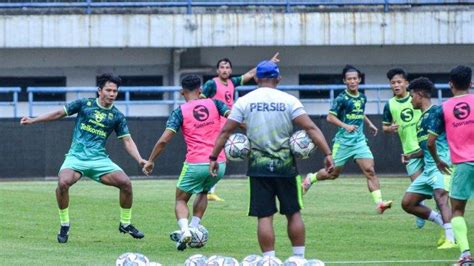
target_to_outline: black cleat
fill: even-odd
[[[130,234],[133,238],[140,239],[144,237],[144,234],[137,229],[131,224],[130,223],[127,227],[123,226],[120,222],[119,229],[120,232],[125,234],[126,233]]]
[[[62,226],[61,225],[59,234],[57,235],[57,239],[59,243],[66,243],[68,239],[68,237],[70,226]]]

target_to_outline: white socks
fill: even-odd
[[[198,217],[197,216],[193,216],[189,225],[190,226],[188,227],[195,228],[200,224],[201,219]]]
[[[455,239],[454,234],[453,232],[451,223],[447,223],[443,225],[444,229],[445,229],[445,233],[446,239],[448,239],[451,243],[455,243]]]
[[[271,251],[263,252],[263,256],[266,256],[275,257],[275,251],[273,250]]]
[[[441,226],[443,226],[443,221],[441,215],[435,211],[432,210],[429,216],[428,220],[429,220]]]
[[[177,223],[180,228],[182,232],[188,231],[189,230],[188,225],[188,219],[182,218],[183,219],[179,219]]]
[[[305,250],[305,246],[293,246],[293,256],[295,256],[299,257],[304,258]]]

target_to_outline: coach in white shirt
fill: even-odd
[[[326,156],[323,163],[328,171],[333,171],[334,165],[330,149],[320,129],[314,124],[305,111],[302,104],[296,97],[276,89],[277,85],[281,79],[278,66],[270,61],[263,61],[256,67],[256,80],[258,84],[258,88],[237,100],[226,123],[216,141],[215,146],[210,157],[210,171],[213,175],[217,172],[218,166],[216,160],[228,137],[241,123],[245,123],[251,149],[247,173],[250,183],[250,199],[249,216],[254,216],[258,218],[258,240],[264,256],[275,256],[274,244],[275,238],[273,227],[273,216],[278,210],[276,204],[276,196],[280,201],[279,212],[287,217],[288,225],[288,235],[293,247],[293,255],[304,257],[305,230],[300,211],[302,207],[301,178],[298,174],[294,157],[290,151],[289,144],[289,139],[293,131],[293,123],[304,129],[312,140]]]

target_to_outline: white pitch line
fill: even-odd
[[[377,264],[398,263],[415,264],[422,263],[454,263],[457,261],[449,260],[384,260],[386,261],[381,260],[379,261],[327,261],[324,263],[329,264]]]

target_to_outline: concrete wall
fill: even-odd
[[[186,15],[180,14],[167,15],[159,14],[142,15],[138,14],[65,15],[38,15],[0,16],[0,48],[59,48],[135,47],[213,47],[246,46],[303,46],[344,45],[399,45],[422,44],[474,44],[474,28],[471,23],[474,19],[474,10],[469,6],[454,9],[441,9],[424,11],[396,10],[391,12],[373,11],[294,13],[267,13],[251,14],[223,13]]]
[[[0,164],[0,178],[32,178],[56,176],[59,169],[69,148],[74,120],[68,119],[45,124],[40,124],[29,126],[20,126],[18,121],[11,119],[1,119],[0,124],[0,138],[4,140],[0,148],[1,159]],[[368,137],[370,146],[375,157],[377,172],[382,174],[395,173],[404,176],[404,167],[399,163],[400,159],[401,147],[397,136],[380,133],[375,137]],[[165,118],[133,118],[128,120],[129,127],[133,137],[143,157],[147,158],[153,146],[165,128]],[[185,155],[185,145],[180,132],[171,142],[160,158],[156,161],[155,176],[177,178],[180,172]],[[119,140],[112,135],[108,141],[107,148],[111,158],[131,176],[142,175],[140,169],[134,160],[127,154]],[[306,173],[322,167],[322,155],[318,153],[312,158],[298,162],[298,166],[301,173]],[[333,137],[337,128],[326,122],[324,117],[313,117],[313,119],[322,130],[329,142]],[[244,175],[246,170],[246,162],[238,163],[228,163],[227,175]],[[360,172],[354,163],[348,162],[343,173],[360,174]],[[372,121],[377,125],[381,126],[381,116],[371,116]]]

